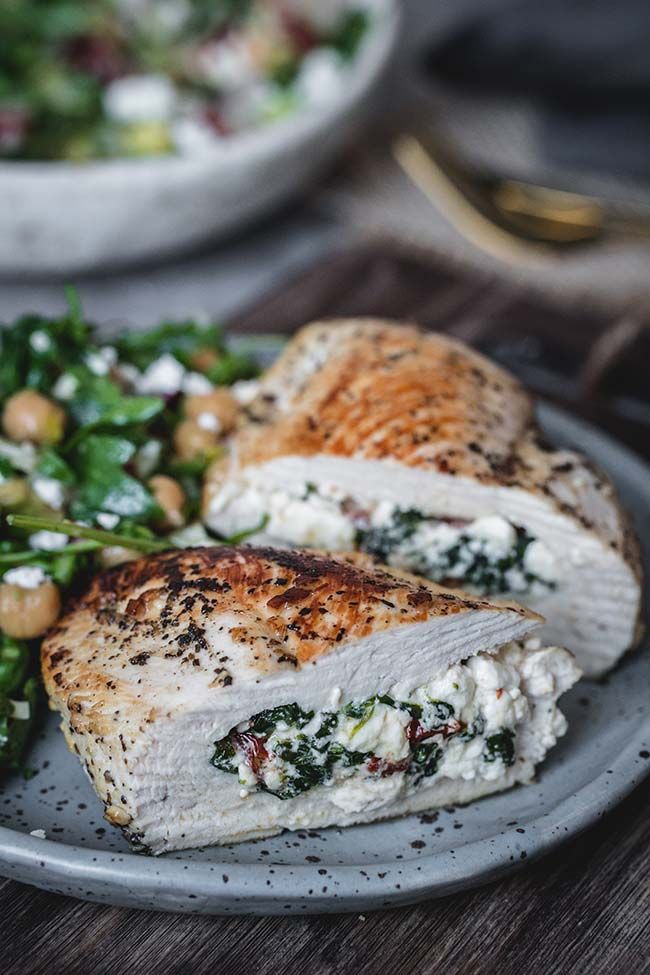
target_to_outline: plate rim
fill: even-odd
[[[650,714],[646,715],[612,763],[582,787],[526,823],[526,834],[518,834],[514,826],[497,834],[514,854],[506,861],[503,850],[495,858],[490,848],[495,834],[462,845],[471,855],[457,858],[453,850],[437,851],[409,860],[352,864],[296,864],[183,861],[183,851],[164,857],[146,857],[136,853],[99,850],[36,837],[5,826],[0,826],[0,875],[51,890],[71,881],[103,885],[104,891],[86,889],[84,899],[161,910],[212,913],[325,913],[377,908],[435,897],[488,883],[548,853],[589,827],[628,795],[650,772],[650,762],[639,761],[639,752],[650,744]],[[650,504],[650,467],[642,458],[598,428],[560,408],[547,403],[537,403],[542,427],[551,426],[552,435],[579,441],[597,441],[625,462],[625,481]],[[363,890],[338,894],[338,884],[353,878],[363,881]],[[270,870],[274,871],[272,886],[266,887]]]

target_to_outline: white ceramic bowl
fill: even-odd
[[[83,162],[0,162],[0,275],[67,274],[115,267],[171,255],[228,234],[301,189],[334,158],[366,114],[369,94],[379,79],[396,40],[399,20],[396,0],[373,0],[373,22],[339,96],[317,109],[303,109],[287,119],[234,137],[199,155]]]

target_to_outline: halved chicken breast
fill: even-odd
[[[639,632],[640,572],[638,545],[609,480],[578,453],[550,449],[541,442],[530,397],[516,379],[462,343],[406,325],[372,320],[316,323],[301,330],[263,380],[250,409],[250,421],[234,440],[231,455],[212,466],[204,494],[205,523],[224,536],[259,528],[252,541],[341,551],[359,549],[393,566],[482,595],[512,595],[548,618],[543,637],[571,648],[587,675],[603,674],[636,640]]]
[[[219,547],[174,551],[127,564],[96,578],[43,643],[42,665],[51,706],[61,712],[63,731],[85,766],[112,822],[122,827],[133,842],[155,853],[186,847],[243,840],[289,829],[351,824],[471,799],[532,779],[534,768],[567,726],[555,702],[580,674],[569,652],[526,639],[540,618],[515,604],[492,605],[411,577],[321,555],[273,549]]]

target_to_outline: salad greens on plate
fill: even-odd
[[[0,330],[0,767],[20,767],[38,699],[38,638],[57,620],[64,597],[83,584],[94,570],[175,545],[199,544],[209,538],[197,519],[203,475],[208,465],[223,452],[222,441],[239,422],[239,401],[258,368],[251,357],[228,350],[220,327],[195,321],[165,322],[146,332],[128,331],[109,345],[99,343],[84,316],[74,291],[68,290],[69,310],[56,319],[30,313]]]

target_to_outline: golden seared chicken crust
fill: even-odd
[[[301,330],[278,362],[267,372],[253,413],[262,425],[250,427],[241,442],[241,464],[260,463],[284,454],[306,455],[324,453],[379,459],[389,457],[408,466],[430,466],[483,477],[497,477],[510,462],[513,446],[532,423],[531,400],[515,378],[458,341],[405,324],[364,319],[348,321],[315,323]]]
[[[170,677],[199,667],[211,686],[231,686],[236,669],[215,638],[205,630],[218,617],[239,617],[241,624],[229,630],[237,645],[258,648],[253,667],[263,674],[283,666],[297,668],[346,642],[395,626],[423,621],[427,618],[493,608],[491,603],[454,594],[419,579],[364,566],[364,558],[343,559],[276,549],[223,547],[174,550],[129,563],[96,577],[86,593],[70,605],[57,626],[49,633],[42,646],[42,666],[47,689],[55,700],[77,690],[94,686],[97,672],[128,680],[155,657],[167,662]],[[536,620],[536,615],[511,604],[515,612]]]
[[[628,517],[619,504],[611,481],[583,456],[550,448],[544,443],[534,415],[532,398],[515,377],[460,341],[441,334],[423,331],[415,325],[380,319],[351,319],[315,322],[300,330],[261,381],[259,393],[248,410],[250,420],[234,439],[232,456],[219,459],[209,470],[204,489],[204,512],[234,470],[261,466],[277,458],[325,455],[395,463],[497,487],[517,488],[542,496],[560,513],[578,521],[585,529],[599,531],[640,577],[641,571],[639,547]],[[587,472],[598,495],[616,511],[616,522],[597,524],[579,505],[567,501],[565,486],[582,475]]]

